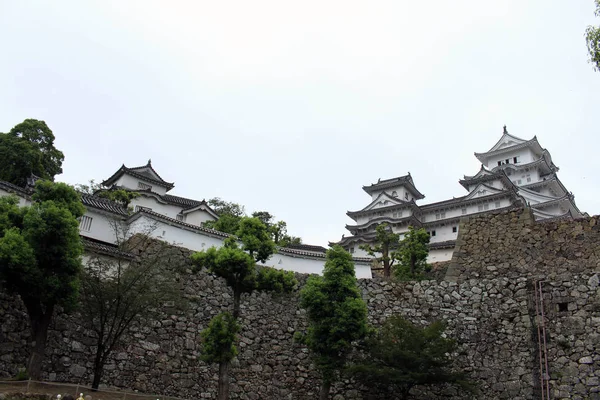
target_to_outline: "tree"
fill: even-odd
[[[155,317],[162,306],[168,302],[177,307],[184,307],[176,274],[182,270],[181,266],[173,265],[168,258],[170,244],[152,239],[149,234],[157,227],[149,226],[145,232],[133,236],[116,221],[110,221],[116,239],[117,247],[111,257],[101,254],[92,254],[84,267],[82,278],[81,301],[82,317],[87,327],[96,335],[96,351],[94,361],[94,373],[92,388],[97,389],[101,381],[105,363],[112,352],[122,341],[131,328]]]
[[[395,274],[399,279],[404,280],[418,279],[423,277],[422,273],[430,270],[426,261],[429,252],[428,245],[430,238],[429,234],[422,228],[416,229],[410,225],[408,230],[401,242],[397,254],[399,262],[396,267]]]
[[[229,365],[238,352],[235,343],[237,339],[237,334],[241,328],[240,325],[230,313],[226,312],[219,314],[213,318],[206,329],[201,332],[201,338],[203,342],[201,359],[208,363],[219,363],[219,377],[218,389],[219,399],[228,399],[229,387]]]
[[[79,276],[82,268],[81,261],[82,249],[77,218],[81,217],[85,211],[78,194],[67,184],[39,180],[36,184],[32,206],[18,208],[18,199],[14,197],[0,197],[0,269],[0,279],[8,290],[20,296],[26,308],[30,323],[32,347],[27,369],[30,377],[40,379],[41,367],[44,356],[48,329],[55,309],[58,305],[68,311],[76,305],[79,289]]]
[[[28,180],[32,174],[44,179],[52,181],[56,175],[62,173],[62,163],[64,159],[63,153],[54,147],[55,136],[45,122],[33,119],[27,119],[12,128],[9,133],[0,134],[0,179],[21,186],[26,186]]]
[[[239,224],[242,218],[246,216],[244,206],[231,202],[227,202],[217,197],[211,199],[207,202],[219,216],[218,220],[214,221],[206,221],[204,224],[205,227],[213,229],[230,234],[235,234],[239,228]]]
[[[593,64],[596,71],[600,71],[600,26],[596,27],[592,26],[588,26],[585,35],[587,47],[589,55],[589,62]],[[596,9],[594,13],[596,17],[600,17],[600,0],[595,0]]]
[[[376,226],[376,236],[374,245],[366,244],[360,246],[360,248],[366,251],[370,255],[374,257],[378,254],[382,255],[376,258],[377,261],[383,264],[384,277],[390,277],[392,267],[397,260],[397,254],[394,250],[398,248],[400,235],[393,232],[391,228],[385,222]]]
[[[238,217],[242,217],[246,216],[244,206],[236,203],[226,201],[216,197],[208,200],[208,203],[213,210],[220,216],[226,214]]]
[[[400,395],[402,399],[407,399],[412,388],[421,385],[430,385],[449,384],[458,386],[469,391],[473,391],[473,386],[468,380],[465,373],[451,370],[453,362],[451,355],[457,350],[457,343],[452,339],[444,337],[445,324],[441,322],[435,322],[428,326],[418,327],[400,316],[392,316],[387,319],[383,326],[366,340],[366,353],[363,359],[349,366],[347,372],[369,386],[393,392]]]
[[[297,282],[292,272],[281,271],[266,267],[258,268],[256,262],[266,260],[274,253],[275,247],[268,234],[266,226],[256,218],[245,217],[241,219],[238,231],[242,247],[238,246],[236,237],[231,237],[225,240],[223,246],[218,249],[213,247],[205,251],[199,252],[192,255],[192,261],[195,271],[204,268],[218,277],[224,278],[227,284],[233,291],[233,310],[232,317],[236,322],[240,315],[241,296],[245,293],[250,294],[256,290],[280,293],[289,292],[296,286]],[[224,400],[229,398],[229,367],[234,355],[228,350],[233,343],[232,337],[236,332],[233,325],[226,322],[226,317],[221,315],[214,318],[221,318],[220,322],[214,322],[214,326],[207,329],[220,332],[212,334],[206,333],[203,345],[203,353],[207,354],[207,358],[215,362],[219,361],[219,386],[218,399]],[[215,349],[220,349],[226,352],[222,357],[214,356]],[[228,338],[229,342],[221,341],[215,342],[212,338]]]
[[[327,252],[323,276],[311,276],[301,293],[301,307],[307,310],[309,325],[306,335],[299,340],[308,345],[322,378],[322,383],[320,391],[320,399],[324,400],[328,398],[331,385],[336,380],[340,370],[344,367],[348,354],[352,347],[352,343],[364,337],[367,331],[367,309],[357,285],[354,266],[351,255],[338,245]]]

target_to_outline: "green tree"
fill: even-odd
[[[301,244],[302,242],[301,238],[288,235],[287,230],[287,223],[284,221],[279,221],[276,223],[271,225],[270,229],[272,236],[273,240],[278,246],[283,247],[288,247],[286,246]]]
[[[242,217],[246,216],[245,210],[245,206],[235,203],[226,201],[216,197],[208,200],[207,202],[214,211],[220,216],[226,214],[238,217]]]
[[[242,243],[242,248],[238,247],[236,236],[225,240],[223,246],[218,249],[213,247],[207,250],[193,254],[191,258],[196,270],[205,268],[211,273],[224,279],[229,287],[233,289],[233,310],[232,317],[236,322],[239,317],[241,298],[244,293],[250,294],[256,290],[274,292],[289,292],[296,286],[297,282],[293,273],[264,267],[258,269],[256,262],[266,260],[274,253],[275,247],[267,232],[267,228],[256,218],[244,217],[240,222],[239,239]],[[229,398],[229,374],[230,362],[233,357],[229,351],[223,358],[219,358],[219,388],[218,399],[224,400]],[[205,341],[203,345],[203,352],[211,355],[215,348],[220,349],[225,348],[215,342]],[[215,325],[233,329],[231,324],[224,324],[222,320]],[[209,337],[223,337],[222,332]],[[227,337],[231,337],[236,332],[228,331]],[[216,362],[217,358],[212,358]]]
[[[395,251],[399,245],[400,235],[392,231],[388,224],[383,223],[376,226],[376,237],[373,245],[369,244],[362,245],[359,247],[372,256],[377,258],[375,259],[382,264],[385,277],[390,277],[391,273],[391,269],[395,262],[398,261],[398,255]],[[379,253],[382,256],[376,257]]]
[[[593,64],[596,71],[600,71],[600,26],[596,27],[592,26],[588,26],[586,30],[585,37],[588,51],[589,55],[589,62]],[[596,17],[600,17],[600,0],[595,0],[596,9],[594,13]]]
[[[409,230],[401,241],[397,254],[399,262],[396,267],[395,274],[399,279],[404,280],[419,279],[423,277],[423,273],[430,269],[426,261],[429,253],[428,244],[430,240],[429,234],[422,228],[416,229],[409,225]]]
[[[363,338],[367,331],[367,309],[357,285],[354,266],[351,255],[338,245],[327,251],[323,276],[311,276],[301,293],[301,305],[307,312],[309,323],[308,331],[301,339],[309,348],[322,378],[322,384],[320,390],[320,400],[326,400],[329,395],[331,384],[335,381],[345,364],[353,342]]]
[[[211,199],[207,202],[211,207],[219,216],[218,220],[214,221],[206,221],[204,224],[205,227],[213,229],[230,234],[236,234],[239,228],[239,224],[242,218],[246,216],[244,206],[236,203],[226,201],[217,197]]]
[[[238,353],[235,343],[237,340],[237,334],[241,329],[240,325],[230,313],[226,312],[219,314],[211,320],[208,327],[201,332],[202,346],[202,352],[201,359],[208,363],[219,363],[219,374],[218,393],[219,399],[228,399],[229,389],[229,365]]]
[[[392,316],[387,319],[383,326],[366,340],[366,351],[363,359],[349,366],[347,372],[365,384],[383,391],[389,391],[400,395],[402,399],[408,399],[410,390],[415,386],[428,385],[451,384],[472,392],[475,387],[468,380],[465,373],[453,370],[453,363],[452,354],[457,350],[457,344],[455,340],[444,337],[445,324],[441,322],[435,322],[428,326],[418,327],[400,316]]]
[[[84,267],[81,282],[81,304],[82,318],[85,324],[94,334],[96,340],[92,388],[97,389],[101,381],[106,361],[114,349],[121,343],[132,326],[139,326],[144,322],[156,317],[164,304],[168,302],[178,309],[186,305],[181,295],[177,274],[183,272],[183,266],[173,264],[169,257],[169,245],[165,242],[154,240],[150,236],[155,227],[149,226],[147,231],[131,237],[127,229],[123,229],[116,220],[111,226],[117,240],[117,254],[111,257],[107,257],[101,254],[92,254]]]
[[[0,133],[0,179],[24,187],[32,174],[47,180],[54,180],[55,175],[62,173],[62,163],[64,159],[64,154],[54,147],[55,136],[45,122],[33,119],[26,119],[5,134]]]
[[[20,296],[29,316],[32,346],[27,371],[32,378],[39,379],[46,346],[48,328],[56,307],[60,306],[68,311],[76,305],[79,289],[79,276],[82,268],[81,261],[82,249],[77,218],[81,217],[85,211],[77,193],[69,185],[47,181],[37,181],[32,206],[18,208],[18,199],[14,197],[0,197],[0,279],[8,290]]]
[[[106,188],[92,180],[90,180],[88,184],[77,184],[73,187],[79,192],[111,200],[122,205],[123,207],[128,208],[132,200],[139,197],[141,195],[134,191],[124,189]]]

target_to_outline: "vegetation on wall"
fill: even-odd
[[[267,227],[257,218],[241,217],[237,231],[239,238],[232,237],[225,240],[223,246],[217,249],[213,247],[205,251],[199,252],[192,255],[192,261],[196,270],[204,268],[219,277],[224,278],[227,284],[233,290],[233,313],[221,313],[213,319],[208,328],[203,331],[201,335],[203,339],[202,348],[203,356],[206,360],[218,363],[219,368],[218,400],[224,400],[229,398],[229,376],[230,364],[237,353],[235,345],[236,335],[240,328],[239,323],[241,298],[244,293],[249,294],[255,291],[280,292],[290,292],[297,284],[293,272],[277,270],[270,268],[258,268],[256,263],[265,261],[275,252],[275,245],[271,239]],[[241,249],[236,239],[242,243]]]
[[[322,381],[319,399],[325,400],[329,397],[330,387],[339,377],[339,373],[344,367],[352,347],[352,343],[364,337],[367,332],[367,309],[357,285],[354,266],[351,255],[338,245],[327,252],[323,276],[311,276],[301,293],[301,307],[306,309],[309,322],[309,328],[305,335],[298,335],[297,340],[308,345],[314,360],[315,364],[321,375]]]
[[[27,369],[31,378],[40,379],[42,361],[44,357],[48,331],[56,306],[62,307],[67,311],[76,305],[79,291],[79,279],[82,267],[81,258],[83,250],[79,234],[79,224],[77,218],[81,217],[85,211],[78,194],[67,184],[41,180],[36,183],[32,206],[19,207],[17,197],[0,197],[0,279],[7,289],[20,296],[27,310],[30,323],[32,347]]]
[[[203,226],[230,234],[236,235],[238,231],[240,222],[246,216],[245,207],[236,203],[226,201],[219,198],[213,198],[207,201],[213,210],[219,215],[219,219],[215,221],[206,221]],[[252,217],[259,219],[267,228],[273,242],[278,246],[284,247],[295,244],[302,244],[301,238],[292,236],[287,233],[287,223],[284,221],[275,221],[275,217],[267,211],[257,211],[252,213]]]
[[[467,378],[465,372],[454,370],[452,356],[457,349],[457,342],[444,336],[445,324],[441,322],[435,322],[427,326],[420,327],[414,324],[400,316],[393,316],[388,318],[381,328],[376,331],[365,342],[363,357],[348,367],[347,372],[362,383],[381,391],[399,395],[403,399],[408,399],[411,389],[416,386],[426,386],[446,384],[451,384],[471,393],[475,390],[473,384]]]
[[[588,26],[585,33],[585,38],[589,56],[589,62],[593,64],[595,70],[600,72],[600,26]],[[596,9],[594,13],[596,17],[600,17],[600,0],[595,0]]]

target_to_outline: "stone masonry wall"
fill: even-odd
[[[532,399],[540,395],[538,328],[542,320],[535,308],[534,285],[543,275],[544,319],[552,398],[599,399],[600,357],[600,308],[598,228],[596,217],[580,221],[534,224],[527,212],[512,211],[491,216],[466,219],[460,225],[459,248],[449,268],[446,280],[397,283],[378,278],[359,281],[367,305],[370,321],[377,326],[392,314],[401,314],[418,323],[442,318],[448,322],[448,333],[461,343],[456,359],[458,366],[467,370],[480,386],[479,399]],[[190,398],[215,398],[217,368],[199,361],[199,332],[206,327],[211,317],[232,307],[231,293],[223,281],[202,272],[193,276],[189,268],[189,250],[171,247],[165,255],[168,262],[184,264],[189,270],[181,276],[184,295],[191,301],[187,310],[179,312],[165,308],[161,318],[135,330],[122,348],[116,350],[108,364],[103,382],[109,385],[154,393]],[[306,329],[305,313],[298,306],[298,291],[290,296],[255,294],[243,298],[239,353],[232,371],[232,399],[313,399],[317,397],[319,380],[311,364],[307,349],[293,342],[294,331]],[[81,326],[76,314],[68,316],[59,314],[52,325],[44,370],[46,379],[79,383],[90,383],[94,341],[90,332]],[[26,363],[28,330],[26,314],[18,299],[0,293],[0,376],[12,376]],[[377,398],[355,383],[343,381],[334,386],[335,400],[349,399],[394,398],[388,394]],[[460,394],[451,389],[443,389],[434,393],[415,393],[415,398],[474,398],[469,394]],[[528,240],[528,234],[538,235],[540,239]],[[542,237],[552,243],[538,244]],[[301,285],[307,277],[298,275]]]

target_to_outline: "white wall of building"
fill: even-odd
[[[437,262],[448,261],[452,259],[453,249],[451,248],[449,249],[436,249],[430,250],[427,260],[428,263],[433,263]]]
[[[490,158],[486,167],[492,169],[498,166],[498,162],[506,163],[507,158],[509,160],[509,164],[514,164],[514,157],[517,157],[517,165],[520,165],[530,163],[538,159],[534,154],[529,148],[523,148],[498,155],[490,157]]]
[[[188,213],[184,215],[184,222],[194,225],[198,226],[202,226],[203,223],[209,221],[213,221],[216,219],[207,212],[202,210],[195,210],[195,211]]]
[[[117,239],[117,235],[122,228],[120,226],[118,217],[108,214],[101,213],[91,208],[87,208],[86,212],[80,220],[79,230],[81,235],[94,239],[110,243],[116,243]],[[84,218],[91,218],[91,223]]]
[[[139,184],[140,182],[146,185],[150,185],[152,191],[161,195],[166,194],[166,188],[151,183],[137,178],[132,176],[125,173],[114,183],[119,186],[123,186],[131,189],[136,190],[140,189]]]
[[[140,206],[149,208],[156,213],[164,215],[174,219],[176,219],[177,214],[181,212],[182,208],[181,206],[177,206],[160,202],[154,197],[149,195],[141,194],[140,196],[132,200],[130,204],[135,211],[135,206]]]

